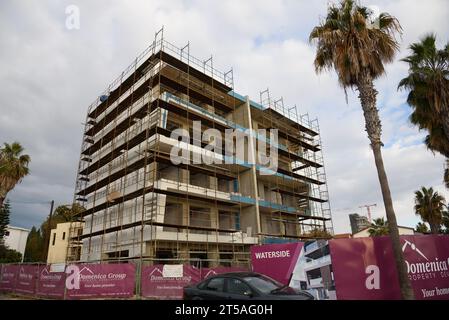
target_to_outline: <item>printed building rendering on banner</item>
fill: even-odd
[[[375,237],[371,238],[330,240],[331,254],[338,299],[401,299],[400,291],[391,244],[389,237]],[[423,236],[401,236],[401,243],[408,274],[415,294],[415,299],[449,299],[449,236],[427,235]]]
[[[296,289],[308,291],[318,300],[331,299],[336,299],[328,241],[324,240],[316,241],[276,244],[253,246],[251,252],[251,258],[253,271],[266,275],[284,284]]]
[[[290,287],[308,291],[310,293],[318,300],[336,300],[336,294],[329,245],[329,241],[325,240],[318,240],[316,241],[307,241],[304,245],[294,269],[290,284]]]

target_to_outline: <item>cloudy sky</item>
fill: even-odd
[[[213,55],[214,66],[222,70],[234,69],[235,90],[258,101],[260,91],[269,87],[273,98],[283,97],[286,105],[297,105],[299,112],[318,118],[320,123],[335,232],[350,232],[348,213],[366,213],[358,206],[377,203],[373,217],[384,216],[384,209],[373,158],[364,129],[363,117],[356,93],[350,91],[348,105],[333,73],[316,75],[313,68],[314,48],[308,42],[308,33],[325,15],[328,1],[241,1],[157,1],[153,0],[139,1],[59,1],[33,1],[3,0],[0,5],[0,143],[20,141],[32,158],[30,175],[8,195],[12,205],[11,224],[22,227],[39,226],[49,211],[50,202],[53,198],[57,205],[71,203],[82,135],[82,126],[88,106],[153,39],[155,31],[164,26],[166,39],[181,48],[189,41],[192,55],[204,60]],[[414,227],[418,221],[413,212],[413,192],[421,186],[433,186],[449,199],[449,194],[442,184],[443,158],[426,150],[422,143],[424,134],[408,123],[410,108],[404,103],[406,93],[396,91],[398,81],[407,74],[407,66],[398,60],[407,54],[407,47],[428,32],[437,32],[439,45],[448,42],[449,18],[449,3],[445,0],[420,1],[408,0],[391,1],[363,0],[363,4],[381,12],[386,11],[398,18],[404,30],[401,40],[401,51],[395,62],[387,67],[387,75],[375,82],[379,92],[378,103],[383,123],[384,158],[399,224]],[[80,29],[68,29],[66,9],[70,4],[78,7],[80,15]]]

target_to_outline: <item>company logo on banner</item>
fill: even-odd
[[[251,260],[254,272],[262,273],[284,284],[288,285],[292,274],[304,244],[301,241],[296,243],[262,245],[256,245],[251,247]]]
[[[51,272],[51,266],[41,266],[40,268],[38,286],[37,291],[38,295],[43,296],[59,298],[63,298],[64,294],[65,274],[64,272]]]
[[[100,264],[82,265],[69,265],[66,269],[66,279],[65,283],[67,290],[67,298],[115,297],[130,297],[134,295],[135,268],[134,264]]]
[[[33,265],[22,265],[19,270],[18,278],[17,281],[15,289],[16,292],[30,294],[34,294],[36,289],[36,281],[37,277],[38,267]]]
[[[14,290],[16,286],[17,275],[19,271],[19,265],[3,265],[2,268],[1,273],[0,290],[9,291]]]
[[[178,265],[174,266],[162,265],[156,265],[152,266],[147,266],[142,269],[142,295],[146,297],[155,297],[163,299],[181,299],[183,295],[183,288],[192,283],[196,283],[200,281],[200,270],[194,267],[187,265]]]
[[[338,299],[401,299],[399,284],[395,266],[390,237],[374,237],[372,238],[348,239],[331,240],[330,247]],[[416,299],[449,299],[449,236],[401,236],[402,249],[409,278],[413,287]]]
[[[449,236],[417,236],[411,237],[404,236],[401,240],[403,243],[402,249],[406,263],[408,275],[414,289],[416,297],[422,299],[449,299]]]

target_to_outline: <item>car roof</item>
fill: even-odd
[[[232,272],[217,274],[210,277],[208,278],[217,277],[246,277],[263,276],[260,274],[255,272],[251,272],[247,271],[249,272]]]

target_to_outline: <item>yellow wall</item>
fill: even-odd
[[[61,223],[57,224],[56,229],[51,230],[49,246],[47,259],[47,263],[51,264],[54,263],[62,263],[66,262],[67,250],[68,245],[70,236],[75,236],[74,232],[70,235],[70,226],[75,227],[82,228],[82,224],[78,222],[79,223],[72,223],[68,222],[66,223]]]
[[[406,228],[398,226],[399,234],[400,235],[412,235],[414,234],[414,230],[410,228]],[[369,237],[369,231],[368,233],[369,228],[365,228],[367,229],[362,230],[357,233],[353,234],[353,238],[356,238]]]

